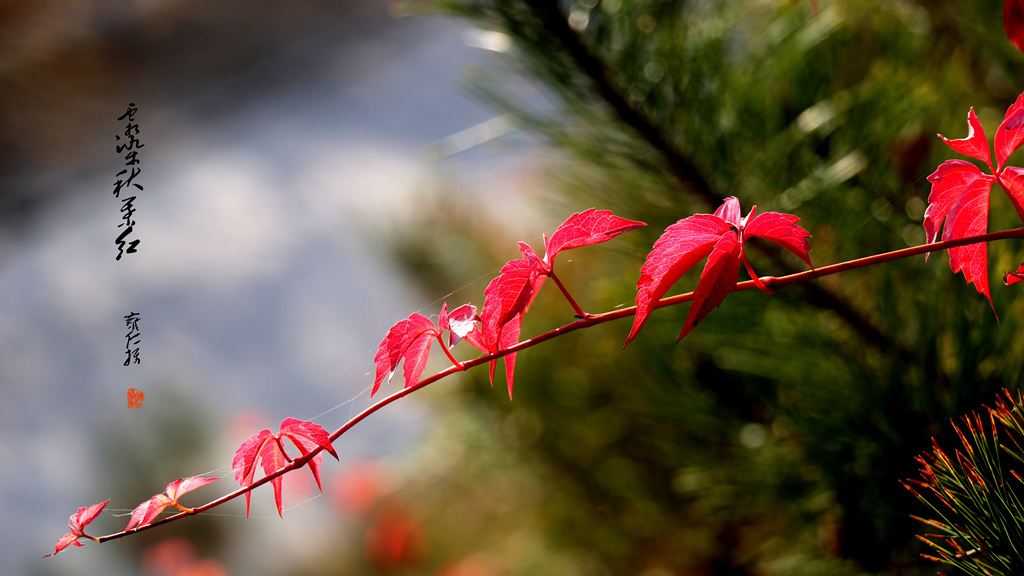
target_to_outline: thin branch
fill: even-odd
[[[578,317],[583,317],[587,315],[576,302],[552,270],[548,275],[555,283],[569,303]]]
[[[436,338],[440,345],[442,350],[453,364],[453,365],[461,370],[465,370],[465,366],[456,359],[454,357],[451,353],[449,347],[445,344],[439,334]]]
[[[593,315],[588,315],[575,321],[526,340],[506,349],[462,362],[461,366],[452,366],[380,400],[362,411],[329,436],[332,443],[361,421],[391,403],[450,375],[513,353],[519,352],[541,343],[577,330],[636,315],[636,306]],[[835,264],[781,277],[764,277],[760,280],[769,290],[804,283],[821,277],[964,245],[1014,238],[1024,239],[1024,227],[1016,229],[917,246]],[[295,459],[289,464],[251,484],[201,506],[153,522],[130,531],[124,531],[92,539],[101,543],[146,530],[191,515],[198,514],[234,499],[293,470],[301,468],[324,449],[318,445],[305,455]],[[693,292],[660,299],[652,308],[661,308],[693,301]],[[754,280],[736,283],[735,292],[760,288]]]

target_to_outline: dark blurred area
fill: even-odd
[[[111,126],[131,101],[145,112],[150,130],[159,126],[163,139],[183,121],[191,123],[222,122],[243,114],[254,102],[329,73],[338,73],[338,61],[328,56],[340,47],[375,37],[389,26],[387,3],[370,0],[259,0],[252,2],[225,0],[62,0],[34,2],[2,2],[0,13],[0,223],[5,231],[23,230],[76,179],[108,172],[113,165]]]

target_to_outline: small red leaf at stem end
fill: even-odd
[[[1024,282],[1024,264],[1021,265],[1016,272],[1005,272],[1003,277],[1004,285],[1010,285],[1015,284],[1020,282]]]
[[[72,531],[60,538],[57,542],[53,553],[43,556],[43,558],[49,557],[58,553],[70,545],[81,547],[82,545],[77,539],[84,538],[95,540],[95,538],[84,534],[84,530],[85,526],[92,522],[103,510],[110,500],[108,500],[98,504],[86,507],[80,507],[75,514],[70,517],[68,527]]]

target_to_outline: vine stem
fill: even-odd
[[[328,437],[332,443],[361,421],[389,404],[450,375],[504,356],[521,351],[546,341],[580,329],[635,315],[637,307],[633,306],[599,314],[588,315],[575,321],[521,342],[507,349],[475,358],[450,367],[382,399],[365,409],[347,422]],[[1004,231],[922,245],[835,264],[780,277],[764,277],[760,282],[771,290],[805,282],[825,276],[965,245],[1015,238],[1024,239],[1024,227]],[[285,466],[253,483],[205,504],[153,522],[129,531],[124,531],[100,537],[86,537],[100,543],[150,529],[192,515],[196,515],[234,499],[293,470],[301,468],[324,449],[318,446],[303,456],[295,459]],[[661,299],[652,308],[661,308],[691,301],[694,296],[691,292]],[[757,281],[752,280],[737,283],[734,291],[758,289]]]
[[[564,296],[572,307],[578,319],[588,316],[588,314],[584,312],[570,294],[556,275],[552,269],[547,275],[553,280]]]
[[[439,335],[435,338],[440,344],[442,349],[446,355],[456,368],[457,367],[460,371],[465,370],[464,364],[459,362],[451,353],[449,348],[444,342]]]

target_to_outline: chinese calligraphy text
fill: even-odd
[[[134,203],[136,196],[130,195],[133,191],[129,188],[134,187],[141,191],[144,187],[135,181],[141,171],[138,150],[144,146],[137,137],[140,133],[139,125],[134,122],[134,116],[138,110],[133,103],[129,103],[127,111],[117,119],[127,121],[123,132],[124,140],[121,135],[115,135],[115,139],[119,142],[116,147],[117,154],[124,154],[125,168],[117,173],[113,191],[113,195],[122,201],[121,210],[123,222],[117,226],[123,229],[115,241],[118,247],[118,252],[115,259],[119,261],[123,254],[129,254],[136,253],[140,240],[128,238],[133,234],[134,221],[133,216],[135,212]],[[121,196],[121,192],[125,192],[125,197]]]
[[[124,316],[126,328],[128,328],[128,332],[126,335],[126,358],[123,365],[127,368],[134,359],[134,363],[139,364],[140,362],[138,345],[141,340],[141,334],[139,330],[138,323],[140,319],[140,313],[132,312],[128,315]]]

